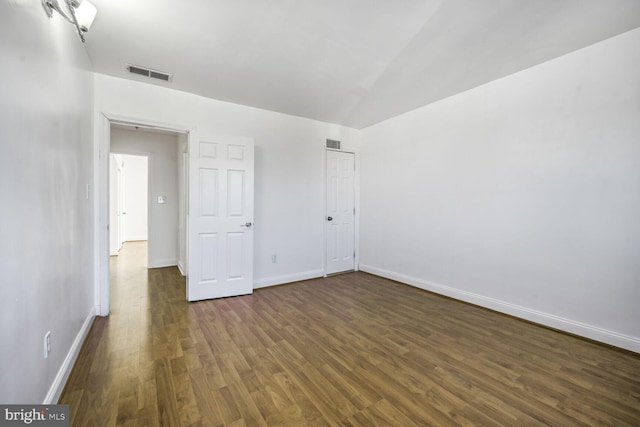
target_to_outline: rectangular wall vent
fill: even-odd
[[[138,66],[127,64],[126,68],[130,73],[139,75],[151,78],[162,80],[168,82],[170,82],[172,78],[172,74],[160,71]]]
[[[326,148],[340,150],[341,148],[341,142],[337,140],[327,139],[326,140]]]
[[[128,64],[127,68],[130,73],[141,75],[148,77],[149,77],[149,70],[133,66],[129,65]]]
[[[170,80],[171,76],[170,74],[163,73],[154,71],[150,71],[150,75],[149,76],[150,78],[154,78],[166,81],[168,82]]]

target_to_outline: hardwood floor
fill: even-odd
[[[71,425],[190,426],[439,426],[460,425],[511,426],[540,425],[563,426],[583,425],[640,426],[640,356],[594,343],[370,275],[355,273],[258,290],[253,295],[193,303],[185,302],[185,282],[176,268],[145,270],[145,243],[127,244],[122,255],[112,260],[112,315],[96,319],[59,403],[70,404]]]

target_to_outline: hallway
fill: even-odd
[[[124,425],[128,421],[130,425],[160,425],[157,398],[161,402],[165,396],[156,394],[169,391],[165,384],[155,382],[160,373],[160,381],[170,378],[169,359],[178,353],[177,335],[167,336],[176,330],[171,327],[165,329],[165,325],[176,325],[184,320],[188,306],[185,300],[185,280],[176,267],[147,269],[147,242],[125,242],[119,255],[110,257],[111,289],[111,315],[107,318],[97,317],[60,400],[70,405],[71,425]]]

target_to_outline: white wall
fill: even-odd
[[[640,352],[640,172],[640,33],[639,29],[389,120],[363,130],[361,209],[361,269]]]
[[[123,237],[123,241],[142,241],[147,240],[148,236],[148,159],[146,156],[126,155],[122,155],[123,167],[123,183],[122,187],[124,204],[123,205]]]
[[[91,188],[86,199],[86,184],[93,182],[92,130],[93,86],[88,57],[72,26],[58,17],[49,20],[39,2],[1,1],[0,7],[0,313],[0,403],[35,403],[56,400],[55,392],[61,391],[65,375],[81,342],[80,337],[90,323],[94,311],[93,258],[93,192]],[[51,331],[52,344],[50,358],[43,358],[43,341],[46,331]]]
[[[150,199],[148,206],[148,264],[150,268],[177,265],[178,251],[178,180],[177,157],[177,136],[148,132],[140,130],[136,131],[113,128],[111,132],[111,151],[123,154],[148,156],[149,179],[148,184]],[[139,184],[141,178],[135,167],[129,172],[125,162],[125,199],[129,188],[137,182]],[[130,219],[126,218],[125,233],[129,240],[139,240],[133,238],[141,232],[140,225],[129,234]],[[157,196],[165,196],[166,204],[157,204]],[[135,203],[132,199],[125,204],[126,210]],[[128,175],[131,171],[135,174],[130,181]],[[131,225],[136,227],[135,217]],[[124,161],[132,162],[130,157]],[[138,197],[144,197],[138,192]]]
[[[325,139],[329,138],[341,140],[347,145],[358,146],[359,132],[349,128],[214,100],[178,91],[97,74],[95,78],[96,101],[95,108],[97,114],[101,112],[165,123],[181,123],[196,126],[200,138],[219,135],[251,136],[255,141],[255,172],[254,285],[257,287],[323,275],[324,215],[324,179]],[[277,254],[277,263],[270,262],[273,253]]]

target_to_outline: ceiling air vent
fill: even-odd
[[[160,71],[138,66],[127,64],[126,68],[130,73],[139,75],[151,78],[162,80],[168,82],[172,80],[172,74]]]
[[[337,140],[327,139],[326,140],[326,148],[340,150],[341,148],[341,142]]]

